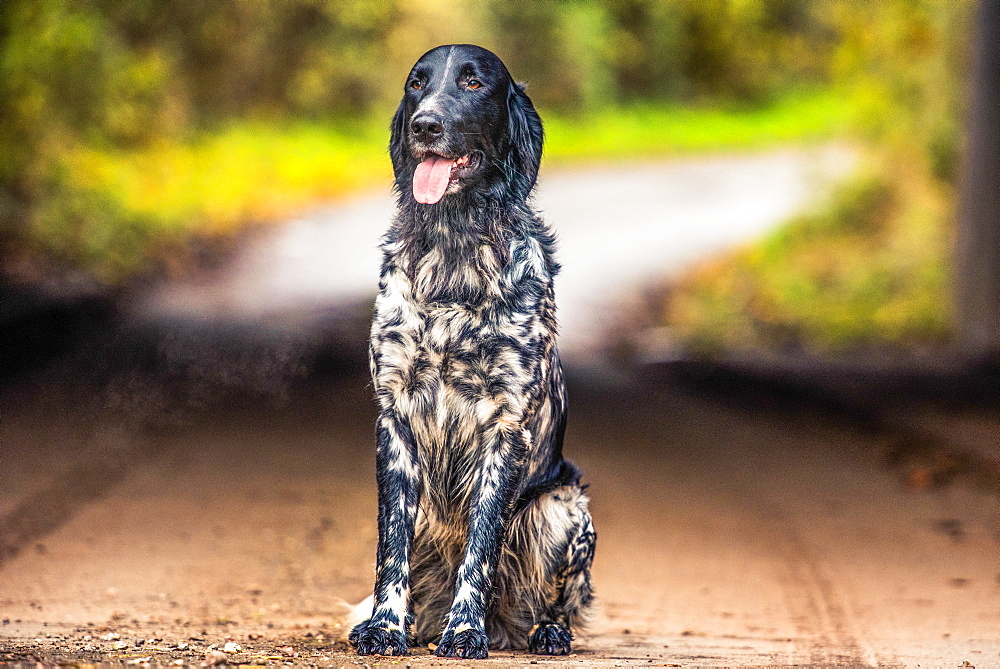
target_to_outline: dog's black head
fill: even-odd
[[[406,80],[403,98],[393,120],[390,150],[399,196],[404,201],[410,197],[423,204],[435,204],[444,199],[474,194],[501,199],[526,199],[533,187],[538,173],[543,137],[541,121],[530,100],[519,85],[514,82],[502,61],[492,52],[474,45],[444,45],[428,51],[415,64]]]

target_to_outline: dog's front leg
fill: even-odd
[[[482,433],[483,458],[470,506],[466,551],[456,577],[455,593],[446,628],[435,653],[440,656],[480,659],[487,657],[488,640],[485,629],[485,619],[492,592],[492,582],[504,541],[518,482],[522,474],[530,437],[519,419],[503,411]]]
[[[378,520],[379,530],[372,618],[354,627],[349,638],[360,655],[405,655],[408,650],[406,635],[410,577],[410,556],[420,495],[420,480],[415,440],[407,421],[388,408],[380,415],[376,430],[377,438],[376,463],[379,507]]]

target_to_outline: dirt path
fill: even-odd
[[[24,386],[0,391],[0,661],[196,663],[231,642],[229,661],[348,666],[397,662],[353,656],[340,639],[345,603],[363,599],[371,586],[376,529],[372,445],[373,408],[363,370],[364,325],[346,305],[367,301],[374,275],[373,244],[389,212],[384,198],[298,221],[199,285],[174,285],[137,311],[142,317],[80,349],[77,358]],[[814,412],[725,404],[675,381],[623,378],[603,385],[574,381],[566,452],[588,473],[599,540],[594,576],[601,604],[590,630],[578,635],[576,656],[555,660],[499,652],[483,666],[550,664],[582,666],[735,666],[807,664],[1000,667],[1000,570],[996,499],[953,488],[909,492],[881,463],[886,447],[881,438]],[[800,153],[742,159],[705,159],[684,164],[551,176],[539,200],[561,235],[565,268],[559,287],[567,357],[574,368],[587,368],[619,301],[644,277],[765,229],[804,200],[814,183]],[[464,666],[418,652],[398,664]]]
[[[873,461],[882,445],[818,415],[767,415],[693,395],[680,386],[631,384],[630,389],[575,387],[568,451],[588,474],[600,544],[594,574],[601,606],[591,630],[579,636],[576,656],[557,662],[586,666],[840,664],[849,665],[1000,666],[1000,595],[995,500],[954,489],[912,493]],[[201,661],[212,645],[241,644],[232,661],[285,661],[348,667],[360,661],[338,642],[344,601],[359,601],[369,590],[375,537],[375,503],[369,426],[372,412],[363,377],[297,385],[283,408],[251,401],[216,409],[190,425],[141,433],[118,432],[130,461],[124,482],[72,507],[70,515],[53,533],[33,540],[0,567],[0,659]],[[44,415],[31,403],[5,414],[1,470],[18,473],[44,491],[58,461],[85,475],[94,451],[77,451],[86,417]],[[485,666],[547,664],[547,659],[498,652]],[[418,653],[404,664],[425,666],[438,660]]]

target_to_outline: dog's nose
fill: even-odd
[[[427,113],[422,113],[411,120],[411,130],[415,139],[424,143],[430,143],[440,138],[444,131],[440,117]]]

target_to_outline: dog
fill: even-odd
[[[390,155],[394,171],[397,212],[381,244],[383,257],[370,341],[370,365],[379,411],[376,428],[376,462],[378,493],[378,540],[375,583],[369,617],[352,629],[349,638],[360,655],[404,655],[411,645],[436,644],[436,656],[486,658],[489,649],[525,649],[538,654],[564,655],[571,651],[572,629],[583,622],[592,602],[591,567],[596,539],[580,472],[562,457],[567,399],[557,345],[553,279],[559,268],[553,257],[554,236],[529,205],[542,154],[543,128],[531,101],[495,54],[476,45],[443,45],[425,53],[412,68],[391,126]]]

